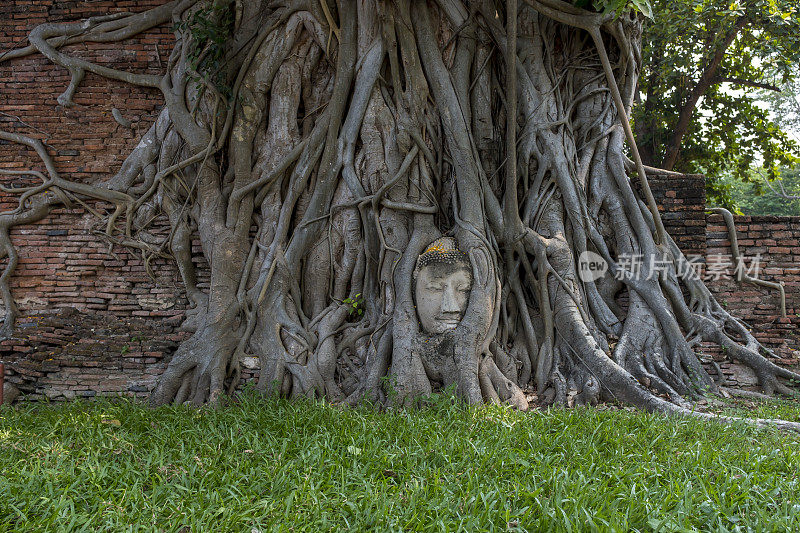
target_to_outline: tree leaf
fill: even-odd
[[[649,0],[631,0],[633,5],[643,14],[648,18],[652,20],[654,19],[653,10]]]

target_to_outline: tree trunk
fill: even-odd
[[[550,403],[590,403],[613,398],[652,411],[683,412],[685,399],[719,390],[691,349],[697,337],[716,342],[753,369],[769,391],[790,392],[784,381],[800,377],[767,361],[768,352],[715,301],[703,283],[678,270],[685,258],[662,228],[651,198],[638,196],[627,172],[625,128],[637,82],[641,19],[631,12],[617,16],[591,13],[556,0],[508,1],[298,1],[218,0],[212,3],[184,0],[147,13],[77,25],[56,25],[32,45],[79,77],[93,68],[56,51],[65,42],[99,40],[122,28],[140,28],[174,18],[177,41],[166,74],[158,82],[168,105],[117,174],[107,183],[71,193],[114,202],[119,208],[107,225],[110,238],[137,247],[155,208],[167,213],[173,230],[168,243],[193,305],[188,322],[196,331],[179,349],[153,392],[151,403],[215,403],[238,384],[240,359],[249,354],[261,359],[260,391],[287,396],[321,396],[340,402],[374,401],[404,405],[451,386],[466,402],[507,402],[526,409],[524,389],[532,386]],[[195,230],[212,273],[208,292],[198,290],[189,247]],[[604,260],[610,271],[598,279],[582,279],[579,259],[590,252]],[[642,256],[640,276],[624,275],[624,258]],[[212,39],[198,29],[205,20],[213,20],[222,38]],[[70,191],[64,183],[52,180],[47,188]],[[4,233],[14,221],[6,217],[0,221]],[[433,301],[430,318],[422,309]]]

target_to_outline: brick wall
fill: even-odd
[[[787,318],[780,317],[780,298],[777,290],[736,282],[728,232],[721,215],[707,213],[705,203],[705,178],[701,175],[686,175],[680,178],[665,174],[649,176],[649,182],[662,214],[665,226],[685,254],[702,256],[701,272],[708,286],[719,302],[734,316],[745,321],[757,339],[776,353],[785,364],[798,365],[800,310],[800,217],[752,216],[734,216],[740,252],[748,269],[754,266],[753,258],[759,266],[758,278],[768,281],[783,281],[785,285]],[[747,387],[756,384],[755,377],[749,369],[726,361],[726,357],[715,345],[702,344],[703,358],[713,358],[719,365],[729,384]]]
[[[27,392],[50,397],[118,393],[143,394],[163,369],[165,359],[188,334],[177,330],[187,304],[175,267],[161,258],[152,262],[152,279],[139,255],[118,246],[112,247],[98,235],[98,219],[80,206],[55,210],[40,223],[14,228],[11,235],[21,258],[11,285],[23,316],[18,320],[15,337],[0,343],[0,358],[8,363],[8,379]],[[0,64],[0,129],[44,139],[61,175],[74,181],[95,182],[107,180],[114,174],[162,108],[163,100],[158,90],[136,87],[87,73],[69,109],[58,105],[56,100],[70,82],[67,71],[37,54]],[[0,51],[26,44],[26,36],[36,25],[46,22],[68,22],[121,11],[138,12],[162,4],[164,0],[120,1],[44,1],[17,0],[0,3]],[[148,31],[123,43],[88,43],[65,47],[64,51],[99,64],[138,73],[157,74],[162,72],[175,38],[167,25]],[[33,151],[0,141],[0,168],[45,170]],[[16,200],[11,195],[1,195],[0,212],[16,208]],[[25,178],[0,177],[1,184],[19,186],[33,183]],[[132,123],[131,129],[119,125],[111,115],[113,107]],[[160,220],[154,233],[165,235],[165,222]]]
[[[703,175],[693,174],[677,176],[671,172],[661,174],[648,174],[648,182],[659,207],[665,228],[687,257],[693,255],[704,256],[706,247],[705,242],[705,228],[706,224],[705,205],[706,196],[705,189],[705,179]],[[638,180],[634,180],[638,190]]]
[[[709,282],[709,286],[722,306],[735,316],[745,321],[756,338],[765,345],[774,350],[784,364],[797,365],[800,346],[800,265],[800,217],[754,216],[734,216],[740,252],[748,269],[758,264],[758,273],[752,272],[753,276],[767,281],[784,282],[787,318],[780,317],[780,296],[777,290],[735,281],[731,266],[733,262],[727,229],[720,215],[708,214],[706,230],[706,264],[718,263],[732,274]],[[755,385],[755,376],[748,369],[725,362],[721,364],[724,373],[732,380],[743,386]],[[722,361],[725,355],[707,345],[705,350],[716,359]]]

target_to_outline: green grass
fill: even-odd
[[[213,411],[175,407],[152,410],[131,401],[74,403],[62,406],[30,405],[0,410],[0,531],[78,530],[137,531],[246,531],[292,530],[567,531],[652,530],[667,531],[800,530],[800,435],[682,419],[668,419],[636,412],[583,409],[518,414],[502,408],[465,408],[441,397],[427,410],[380,413],[370,409],[343,410],[320,402],[265,401],[246,395],[239,404]],[[759,410],[799,420],[800,408],[797,403],[776,403]]]

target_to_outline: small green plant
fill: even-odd
[[[396,405],[399,396],[399,392],[397,388],[397,380],[396,376],[389,374],[381,378],[381,385],[383,389],[387,396],[388,404],[391,405]]]
[[[192,38],[189,44],[187,55],[188,62],[191,69],[203,78],[224,96],[229,101],[232,96],[232,90],[227,81],[224,66],[225,44],[232,35],[234,27],[234,13],[231,2],[210,0],[207,5],[196,10],[185,19],[175,24],[175,31],[187,31]],[[197,77],[190,74],[190,78],[197,83],[202,80]]]
[[[422,404],[435,411],[444,411],[455,408],[458,409],[462,409],[466,407],[466,404],[457,396],[456,389],[457,389],[456,384],[452,384],[438,391],[425,396],[422,399]]]
[[[352,297],[345,298],[342,302],[350,307],[349,312],[349,317],[359,316],[363,315],[364,309],[364,299],[361,293],[357,293]]]

